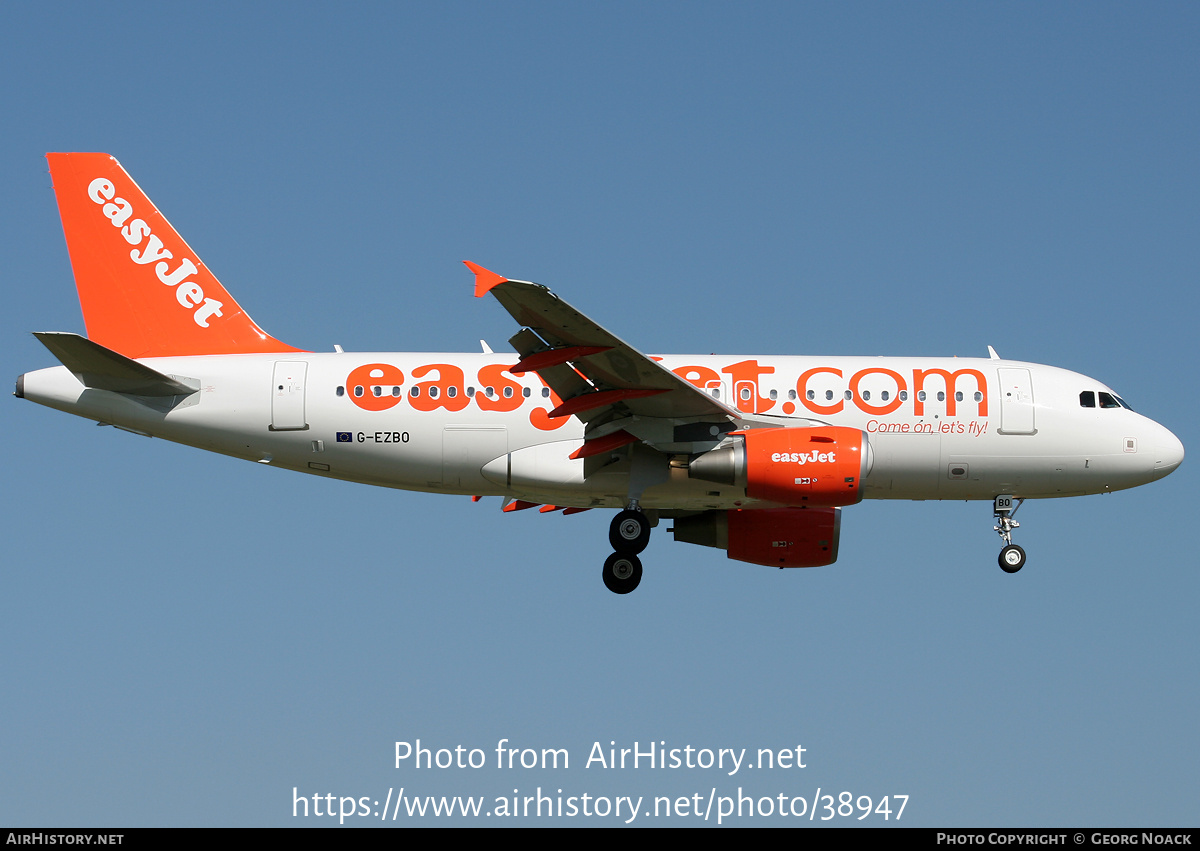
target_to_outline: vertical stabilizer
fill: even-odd
[[[51,153],[47,155],[88,336],[101,345],[132,358],[169,356],[300,351],[269,336],[248,316],[114,158],[104,153]]]

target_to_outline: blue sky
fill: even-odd
[[[462,259],[545,284],[645,352],[984,356],[990,343],[1005,357],[1054,364],[1096,377],[1196,448],[1195,331],[1200,183],[1200,11],[1192,4],[358,4],[307,8],[216,3],[197,10],[121,4],[0,7],[5,203],[0,210],[0,355],[10,377],[54,363],[29,331],[83,329],[43,152],[98,149],[115,155],[254,318],[275,337],[312,350],[475,351],[481,337],[500,350],[514,327],[495,303],[474,299]],[[1017,538],[1031,556],[1020,575],[1002,575],[987,503],[865,503],[846,510],[838,564],[809,571],[772,571],[654,535],[638,592],[618,599],[599,584],[608,516],[501,515],[498,502],[381,490],[305,477],[125,434],[10,398],[0,419],[7,440],[0,676],[0,823],[74,826],[323,824],[292,817],[293,792],[382,800],[390,787],[416,795],[510,796],[562,789],[564,796],[808,795],[910,795],[901,825],[1195,825],[1198,692],[1193,460],[1162,482],[1120,494],[1026,504]],[[805,748],[806,769],[740,771],[584,768],[594,742],[703,748]],[[567,770],[395,769],[394,741],[430,746],[567,748]],[[509,822],[600,826],[614,817]]]

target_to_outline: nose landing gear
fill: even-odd
[[[1026,555],[1022,547],[1018,545],[1007,545],[1002,549],[998,559],[1000,567],[1007,573],[1014,573],[1020,570],[1023,566],[1026,560]]]
[[[998,522],[994,528],[1005,543],[998,559],[999,566],[1007,573],[1017,573],[1026,563],[1026,552],[1019,546],[1012,543],[1012,531],[1021,525],[1012,518],[1025,499],[1017,499],[1010,495],[1000,495],[994,499],[994,515]]]

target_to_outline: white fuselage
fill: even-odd
[[[23,396],[33,401],[91,419],[191,446],[293,470],[381,486],[433,492],[506,496],[562,506],[624,506],[628,491],[628,465],[617,461],[584,478],[584,461],[568,459],[582,444],[585,426],[575,417],[545,418],[558,401],[534,373],[514,376],[503,369],[515,361],[512,355],[401,353],[298,354],[294,355],[227,355],[144,359],[143,363],[162,373],[199,382],[200,390],[170,407],[83,386],[65,366],[23,375]],[[1034,498],[1098,493],[1136,486],[1165,476],[1182,461],[1183,447],[1166,428],[1124,407],[1084,406],[1080,394],[1118,398],[1109,388],[1086,376],[1053,367],[998,359],[663,356],[662,365],[747,414],[807,419],[867,431],[872,457],[863,490],[864,497],[904,499],[991,499],[999,493]],[[687,511],[760,505],[737,487],[692,480],[681,466],[646,491],[641,502],[648,510]],[[635,425],[653,431],[654,422]]]

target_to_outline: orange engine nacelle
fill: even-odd
[[[676,540],[726,549],[728,558],[750,563],[778,567],[813,567],[831,564],[837,559],[840,530],[840,508],[831,507],[712,511],[675,520],[673,532]]]
[[[871,469],[871,452],[866,433],[859,429],[833,426],[755,429],[730,433],[733,442],[693,459],[689,467],[689,477],[744,487],[747,497],[794,506],[838,506],[854,504],[862,499],[862,482]]]

